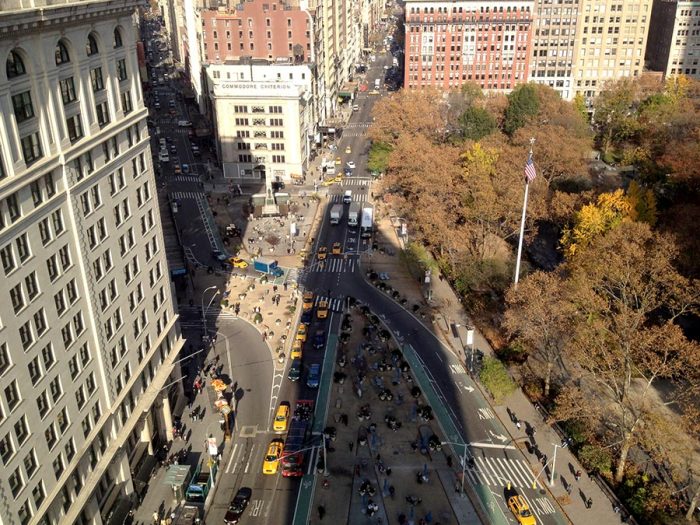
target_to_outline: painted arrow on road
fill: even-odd
[[[508,438],[505,436],[501,434],[496,434],[489,430],[489,434],[494,438],[499,440],[499,441],[503,442],[507,441]]]

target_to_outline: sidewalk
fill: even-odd
[[[519,388],[500,405],[493,406],[495,413],[508,430],[536,475],[544,469],[537,454],[546,454],[548,467],[540,476],[542,484],[572,523],[587,525],[591,523],[606,524],[622,523],[621,515],[614,511],[616,504],[612,502],[594,480],[590,477],[567,448],[562,448],[562,439],[552,427],[545,422],[545,418],[526,397]],[[421,305],[417,317],[457,356],[465,360],[464,345],[466,327],[473,324],[464,311],[458,298],[447,282],[434,276],[431,283],[432,300],[428,306],[416,277],[410,275],[400,256],[374,253],[370,261],[364,260],[364,269],[371,267],[376,272],[386,272],[390,274],[389,284],[408,300],[405,308],[410,309],[413,304]],[[378,238],[380,247],[391,246],[399,253],[401,244],[397,229],[393,227],[387,216],[377,222]],[[474,335],[474,348],[493,356],[493,350],[477,328]],[[554,485],[549,487],[549,477],[554,448],[557,444]],[[535,435],[529,438],[525,431],[534,427]],[[580,470],[583,474],[579,481],[575,480],[574,473]],[[516,418],[522,422],[519,430],[512,421]],[[591,508],[586,508],[586,501],[590,498],[592,502]],[[458,334],[461,338],[454,336],[453,325]],[[528,452],[527,440],[531,446],[531,452]],[[571,494],[567,493],[567,487],[571,488]],[[510,414],[516,415],[512,420]]]

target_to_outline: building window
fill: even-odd
[[[46,332],[47,328],[46,320],[44,312],[45,310],[41,309],[34,314],[34,319],[35,329],[38,337],[40,337]]]
[[[7,275],[17,267],[15,262],[11,244],[8,244],[0,250],[0,257],[5,274]]]
[[[14,449],[11,438],[11,436],[8,432],[0,441],[0,457],[4,465],[7,465],[14,453]]]
[[[118,77],[119,81],[124,81],[128,79],[126,63],[125,59],[120,59],[118,60],[117,61],[117,69]]]
[[[45,498],[45,493],[43,483],[43,481],[39,481],[39,482],[33,490],[32,495],[36,506],[38,509]]]
[[[61,92],[62,100],[64,105],[74,102],[77,98],[74,84],[73,77],[69,77],[59,81]]]
[[[40,185],[38,181],[33,181],[30,185],[30,189],[32,197],[33,202],[35,207],[40,205],[43,201],[43,197]]]
[[[59,41],[56,47],[55,54],[55,64],[58,66],[70,62],[70,57],[67,49],[65,45],[62,41]]]
[[[121,97],[122,109],[125,115],[129,113],[133,110],[133,106],[130,91],[128,90],[121,93]]]
[[[52,463],[53,469],[57,480],[59,479],[64,470],[64,464],[63,459],[61,454],[59,452],[59,454]]]
[[[33,300],[37,296],[39,292],[38,285],[35,272],[31,272],[25,279],[25,285],[27,289],[28,299]]]
[[[30,324],[28,320],[27,322],[18,328],[18,329],[23,349],[26,350],[33,344],[33,336]]]
[[[19,466],[12,473],[9,478],[9,484],[13,497],[17,498],[17,496],[24,487],[24,482],[21,475]]]
[[[38,356],[37,355],[28,365],[29,376],[34,386],[40,380],[42,376],[42,372]]]
[[[40,417],[43,419],[48,412],[49,408],[48,399],[45,391],[39,395],[36,401],[37,406]]]
[[[12,102],[15,116],[18,124],[34,117],[34,113],[30,91],[26,91],[12,96]]]
[[[23,232],[16,240],[16,245],[20,262],[24,262],[28,259],[30,255],[29,246],[27,239],[27,234]]]
[[[31,478],[38,468],[38,464],[35,451],[33,448],[29,453],[24,459],[23,463],[28,477]]]
[[[75,453],[75,446],[73,440],[73,438],[70,438],[67,444],[66,444],[64,448],[66,453],[66,456],[69,461],[74,457]]]
[[[4,390],[7,406],[11,412],[20,402],[19,392],[16,381],[17,380],[13,380]]]
[[[60,378],[57,376],[51,381],[50,385],[51,396],[54,403],[61,397],[62,393],[62,387],[60,382]]]
[[[95,93],[104,89],[104,81],[102,73],[101,67],[98,67],[91,70],[90,72],[92,88]]]
[[[64,434],[69,424],[69,420],[66,407],[65,407],[57,414],[56,420],[60,433]]]
[[[22,291],[21,284],[17,284],[16,286],[10,289],[10,297],[14,312],[16,314],[21,311],[25,304]]]
[[[119,48],[123,47],[123,42],[122,38],[121,31],[119,28],[115,28],[114,31],[114,42],[113,47],[115,48]]]
[[[87,56],[92,56],[98,53],[99,51],[97,44],[97,42],[93,34],[89,34],[88,37],[86,45],[86,52]]]
[[[32,512],[29,504],[29,500],[25,500],[25,501],[18,511],[18,515],[20,520],[20,525],[26,525],[31,520],[32,516]]]
[[[4,374],[10,367],[11,363],[8,349],[6,343],[2,343],[0,346],[0,375]]]
[[[21,143],[25,164],[30,165],[42,157],[42,152],[38,132],[34,132],[21,138]]]
[[[67,118],[66,122],[68,133],[69,140],[74,143],[83,137],[83,132],[80,118],[80,114]]]
[[[110,123],[110,119],[109,112],[107,102],[97,103],[96,108],[97,120],[100,127],[103,127]]]
[[[21,445],[25,442],[29,435],[28,427],[27,425],[25,415],[21,415],[19,419],[14,425],[15,433],[17,437],[18,444]],[[28,471],[29,476],[30,475]]]
[[[23,61],[19,55],[15,51],[11,51],[6,62],[6,72],[8,80],[18,77],[22,75],[26,74],[26,69]]]

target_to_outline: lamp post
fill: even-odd
[[[444,441],[440,444],[445,445],[459,446],[463,447],[462,460],[462,473],[460,491],[463,498],[465,495],[464,484],[464,480],[466,475],[467,455],[468,445],[465,443],[457,443],[446,441]]]
[[[554,481],[555,469],[557,450],[557,449],[561,446],[557,444],[553,444],[554,446],[554,450],[552,462],[552,467],[550,475],[550,487],[554,486]]]
[[[204,336],[205,340],[208,341],[208,329],[206,321],[206,314],[213,301],[220,293],[217,286],[210,286],[202,292],[201,304],[202,312],[202,321]],[[204,308],[204,298],[206,294],[209,290],[216,290],[216,293],[213,294],[206,308]]]

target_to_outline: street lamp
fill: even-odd
[[[462,462],[462,468],[461,487],[460,491],[463,497],[465,496],[464,484],[464,480],[466,475],[467,455],[468,445],[465,443],[457,443],[446,441],[444,441],[440,444],[445,445],[459,446],[463,447]]]
[[[218,287],[214,285],[209,287],[203,291],[201,300],[202,314],[202,322],[205,340],[208,341],[208,329],[206,321],[206,314],[214,299],[216,297],[220,294],[220,290],[218,290]],[[206,294],[210,290],[217,290],[212,296],[206,308],[204,308],[204,298]]]
[[[554,450],[553,457],[551,461],[552,465],[552,470],[551,468],[549,483],[550,487],[554,485],[554,478],[555,468],[557,449],[560,448],[566,448],[567,444],[562,445],[556,444],[551,444],[554,446]],[[533,482],[532,488],[536,489],[537,480],[540,476],[546,469],[550,462],[548,460],[538,474],[534,477]]]

